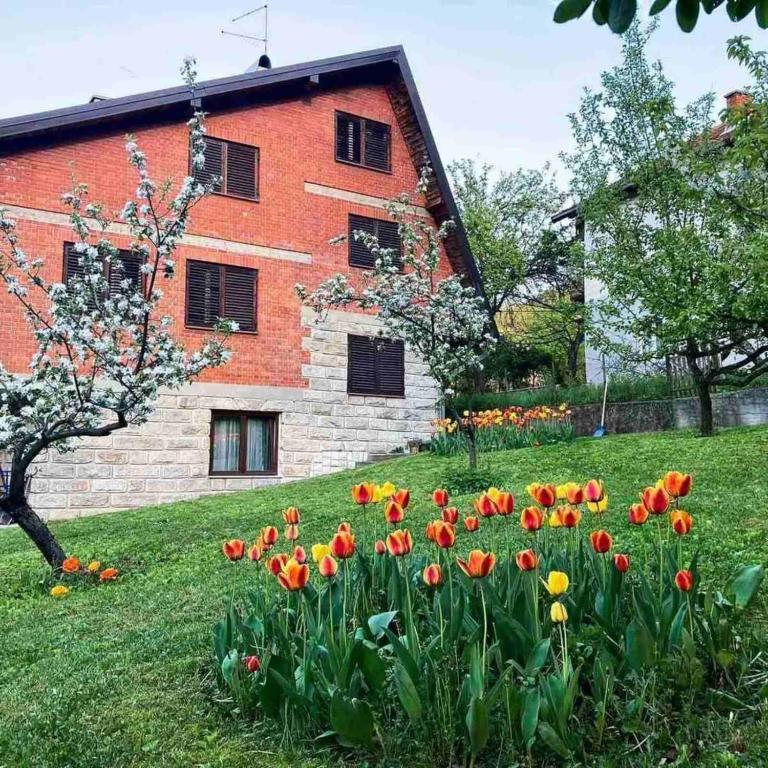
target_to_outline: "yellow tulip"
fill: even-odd
[[[559,515],[555,513],[548,516],[547,520],[549,527],[554,529],[562,527],[562,521]]]
[[[551,619],[553,623],[562,623],[567,621],[568,615],[566,608],[561,602],[557,601],[552,604],[550,612]]]
[[[561,595],[565,593],[569,586],[569,578],[566,573],[557,571],[551,571],[548,575],[547,583],[545,581],[545,586],[550,595],[555,596]]]
[[[601,514],[607,510],[608,506],[608,495],[606,494],[601,501],[597,502],[587,502],[587,507],[590,512]]]
[[[381,494],[382,498],[389,498],[396,492],[396,486],[392,482],[388,481],[377,487]],[[378,501],[382,499],[377,499]]]
[[[556,495],[558,500],[565,500],[567,497],[568,484],[564,484],[556,486]]]
[[[70,592],[70,588],[64,585],[56,585],[50,589],[50,595],[53,597],[58,598],[67,596]]]
[[[330,547],[326,544],[316,543],[311,548],[311,552],[314,562],[319,563],[326,555],[330,555],[331,551]]]
[[[487,490],[486,494],[495,504],[502,493],[497,487],[492,487]]]

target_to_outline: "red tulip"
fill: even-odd
[[[301,546],[295,546],[293,554],[293,559],[294,559],[301,564],[305,563],[307,558],[305,549]]]
[[[433,520],[427,523],[425,531],[425,535],[427,540],[434,543],[435,539],[435,521]]]
[[[496,556],[492,553],[485,553],[480,550],[472,550],[469,554],[467,561],[457,557],[456,560],[459,567],[469,578],[483,578],[488,576],[492,571],[496,562]]]
[[[458,524],[459,514],[457,507],[444,507],[441,512],[441,517],[443,521],[454,525]]]
[[[280,553],[269,558],[267,562],[267,566],[271,573],[276,576],[281,572],[283,567],[289,561],[289,556],[285,553]]]
[[[598,479],[591,479],[583,488],[585,498],[588,503],[598,503],[603,500],[605,493],[604,483]]]
[[[258,543],[251,546],[248,550],[248,557],[250,561],[256,562],[260,560],[262,556],[262,551],[261,547]]]
[[[243,663],[249,673],[255,673],[259,671],[261,667],[260,661],[258,657],[254,655],[250,655],[243,658]]]
[[[642,502],[650,514],[658,515],[665,513],[669,507],[670,501],[669,495],[664,488],[648,487],[641,493]]]
[[[500,492],[497,497],[495,502],[498,514],[505,517],[512,515],[514,513],[515,505],[515,500],[513,494],[508,492]]]
[[[405,510],[409,505],[410,497],[410,491],[407,489],[398,489],[392,497],[392,499],[400,505]]]
[[[678,589],[684,592],[690,592],[694,586],[694,577],[692,572],[687,570],[679,570],[675,577],[675,583]]]
[[[433,501],[438,507],[443,508],[447,506],[449,501],[449,495],[447,490],[443,489],[436,489],[433,493],[432,497]]]
[[[413,547],[413,541],[410,532],[406,529],[402,530],[398,529],[389,534],[386,539],[386,546],[391,556],[400,557],[405,556],[411,552]]]
[[[568,486],[566,493],[566,498],[569,504],[576,505],[584,503],[585,499],[585,493],[583,488],[576,484]]]
[[[553,507],[557,500],[557,494],[556,487],[552,484],[547,484],[543,485],[537,485],[533,490],[533,495],[536,501],[542,506],[548,508]]]
[[[621,573],[625,573],[629,570],[630,564],[630,560],[629,555],[625,554],[616,554],[613,559],[616,570]]]
[[[599,530],[591,533],[590,536],[590,540],[593,548],[596,553],[603,554],[609,552],[612,546],[613,542],[611,535],[606,530]]]
[[[338,571],[338,562],[330,555],[326,555],[318,562],[318,570],[321,575],[326,578],[331,578],[335,576]]]
[[[354,502],[360,505],[366,505],[372,502],[374,497],[375,489],[374,485],[370,483],[365,482],[352,487],[351,491]]]
[[[648,521],[649,513],[644,504],[640,503],[635,503],[630,506],[628,517],[630,523],[639,526],[644,524]]]
[[[464,520],[464,525],[467,532],[476,532],[479,528],[479,519],[475,516],[467,516]]]
[[[276,527],[272,526],[269,526],[262,529],[261,535],[262,545],[267,549],[273,546],[278,541],[279,533]]]
[[[582,514],[580,510],[571,506],[562,506],[557,509],[556,513],[562,526],[566,528],[573,528],[578,526],[582,518]]]
[[[433,563],[425,567],[422,574],[422,577],[425,584],[430,587],[437,587],[442,583],[443,579],[442,570],[439,564]]]
[[[692,476],[689,474],[685,474],[675,471],[670,471],[664,476],[663,483],[665,489],[670,496],[674,498],[678,498],[686,496],[690,492],[692,484]]]
[[[345,521],[345,522],[340,523],[337,529],[337,533],[352,533],[352,528],[350,523]]]
[[[374,549],[377,555],[384,555],[386,552],[386,546],[384,540],[377,540],[374,545]]]
[[[222,545],[222,550],[225,557],[231,561],[239,561],[244,557],[245,551],[245,541],[238,539],[234,539],[226,542]]]
[[[675,533],[680,536],[687,535],[691,530],[694,522],[692,516],[687,512],[683,510],[676,510],[671,513],[670,518],[671,525]]]
[[[530,532],[534,532],[540,530],[544,521],[544,515],[542,511],[536,507],[531,506],[522,510],[520,519],[520,523],[523,529]]]
[[[309,566],[305,564],[301,564],[290,558],[284,565],[280,573],[277,574],[278,581],[287,591],[298,591],[304,589],[309,579],[310,573]]]
[[[480,516],[489,518],[497,514],[498,510],[496,505],[492,499],[487,494],[483,494],[480,498],[474,501],[474,509]]]
[[[300,512],[298,508],[294,507],[289,507],[282,512],[284,522],[288,525],[298,525],[300,522]]]
[[[289,525],[285,527],[284,537],[289,541],[294,541],[298,539],[300,534],[298,525]]]
[[[355,549],[355,536],[347,531],[336,532],[330,543],[331,552],[337,559],[347,559],[353,556]]]
[[[385,518],[388,523],[392,525],[396,525],[403,521],[404,517],[404,509],[400,504],[393,500],[388,502],[385,508]]]
[[[515,557],[518,568],[522,571],[531,571],[537,568],[539,560],[537,554],[531,549],[527,549],[517,553]]]
[[[456,534],[454,526],[441,520],[438,520],[433,522],[433,540],[436,545],[441,548],[450,548],[454,546],[456,539]]]

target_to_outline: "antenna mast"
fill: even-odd
[[[231,23],[236,23],[263,11],[263,36],[259,37],[254,35],[240,33],[222,29],[221,34],[263,43],[263,54],[259,59],[258,68],[271,68],[271,62],[268,55],[268,2],[258,7],[245,12],[231,19]]]

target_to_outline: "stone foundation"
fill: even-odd
[[[50,520],[196,498],[208,494],[248,489],[285,480],[324,474],[353,467],[373,453],[384,453],[405,449],[409,439],[427,440],[432,432],[430,423],[437,415],[437,389],[420,360],[407,349],[405,360],[405,398],[390,398],[348,395],[346,391],[347,334],[375,335],[380,326],[376,317],[335,311],[317,325],[312,312],[304,309],[302,321],[307,333],[302,342],[309,361],[302,366],[307,388],[297,388],[197,383],[173,393],[163,393],[150,420],[146,424],[121,430],[107,437],[82,439],[76,452],[61,454],[52,451],[36,464],[30,499],[33,508]],[[210,425],[212,410],[278,412],[278,470],[276,476],[209,476]]]

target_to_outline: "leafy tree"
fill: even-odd
[[[353,285],[346,274],[335,275],[310,291],[300,284],[296,286],[297,296],[321,318],[328,310],[353,306],[363,310],[376,310],[383,324],[383,334],[400,339],[422,359],[439,388],[441,402],[446,403],[448,398],[471,389],[473,380],[496,344],[484,299],[471,287],[464,284],[460,275],[439,278],[442,244],[454,224],[449,219],[436,230],[425,219],[409,215],[411,196],[404,194],[387,204],[388,214],[397,222],[402,244],[402,269],[398,253],[380,246],[376,237],[366,232],[354,231],[353,238],[362,241],[375,257],[374,268],[364,274],[361,285]],[[475,428],[470,424],[466,426],[470,450],[470,467],[476,467]],[[426,169],[421,176],[417,192],[423,195],[429,182],[429,173]]]
[[[196,351],[189,352],[171,336],[171,318],[160,315],[161,281],[172,280],[176,272],[175,251],[186,230],[192,207],[212,188],[186,176],[174,196],[169,182],[159,186],[152,180],[146,156],[131,136],[126,143],[128,158],[139,178],[134,200],[127,201],[119,218],[129,226],[132,238],[131,251],[143,258],[141,285],[125,279],[117,248],[109,238],[110,223],[101,204],[87,203],[87,186],[79,184],[62,198],[69,210],[80,271],[66,285],[47,280],[43,259],[29,257],[23,249],[13,219],[0,209],[0,279],[23,308],[38,346],[27,375],[13,374],[0,366],[0,449],[11,456],[9,491],[0,501],[0,511],[7,513],[32,540],[55,571],[65,559],[65,551],[27,501],[27,481],[32,463],[50,448],[63,453],[76,449],[79,437],[100,436],[147,421],[160,387],[176,388],[229,359],[223,337],[235,326],[226,323]],[[204,160],[204,115],[198,111],[188,122],[194,170],[202,169]],[[194,89],[194,62],[189,59],[182,70],[190,89]],[[104,265],[109,264],[113,279],[109,282]]]
[[[579,18],[591,8],[593,20],[600,26],[607,25],[613,32],[621,34],[627,31],[637,14],[638,0],[562,0],[555,9],[554,22],[563,23]],[[722,7],[733,22],[741,21],[754,12],[757,23],[763,29],[768,28],[768,0],[676,0],[674,5],[678,25],[684,32],[690,32],[695,28],[702,10],[708,15]],[[672,6],[673,0],[653,0],[649,12],[652,17]]]
[[[701,432],[707,436],[713,432],[711,389],[718,384],[745,384],[768,370],[768,276],[764,259],[768,228],[763,202],[768,194],[768,141],[763,84],[759,91],[759,106],[724,114],[725,125],[716,129],[711,116],[713,96],[709,93],[684,109],[676,108],[672,83],[665,77],[661,65],[648,63],[644,48],[652,29],[644,32],[635,24],[624,40],[622,64],[602,75],[602,91],[585,93],[578,113],[570,117],[577,150],[565,159],[574,173],[574,185],[591,242],[585,256],[587,273],[601,282],[606,290],[593,309],[600,319],[592,330],[602,347],[634,365],[677,356],[685,360],[701,404]],[[756,61],[738,44],[732,53]]]

